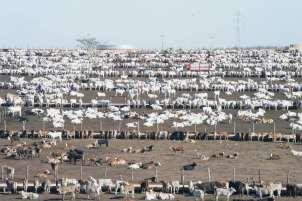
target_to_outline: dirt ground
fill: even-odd
[[[85,146],[93,140],[71,140],[65,141],[50,149],[44,150],[39,158],[27,160],[22,160],[6,159],[1,155],[0,165],[9,165],[15,167],[15,177],[20,180],[25,177],[26,171],[26,166],[29,166],[29,177],[32,178],[40,169],[45,168],[50,169],[49,164],[45,163],[46,158],[52,151],[65,150],[66,145],[71,146],[73,145],[84,150],[86,154],[86,160],[90,157],[105,158],[107,155],[112,157],[117,156],[122,158],[129,162],[140,162],[159,161],[162,165],[158,170],[158,179],[167,181],[176,180],[180,180],[182,166],[196,161],[198,165],[194,171],[184,171],[185,182],[194,181],[208,181],[208,168],[210,168],[212,180],[221,181],[232,180],[233,176],[233,168],[235,168],[235,179],[245,181],[252,176],[257,182],[259,178],[259,168],[261,180],[279,182],[286,184],[288,170],[289,172],[289,182],[298,183],[302,183],[302,171],[301,166],[302,158],[295,157],[291,154],[289,149],[282,148],[279,143],[251,142],[210,141],[198,141],[195,143],[189,143],[168,141],[130,140],[111,140],[108,148],[104,147],[97,149],[86,149]],[[127,180],[131,180],[131,171],[126,166],[112,167],[106,165],[98,166],[93,166],[87,164],[83,166],[83,179],[92,176],[99,178],[104,178],[105,170],[107,166],[107,178],[117,178],[121,176]],[[62,163],[59,167],[59,177],[67,177],[80,179],[80,162],[76,165],[68,163]],[[218,159],[211,159],[207,161],[203,161],[200,159],[195,159],[196,151],[209,156],[223,152],[227,154],[239,153],[239,157],[235,159],[222,158]],[[151,177],[155,175],[155,169],[145,170],[140,169],[134,171],[134,182],[139,182],[146,178]],[[122,153],[121,149],[131,147],[135,149],[142,148],[146,145],[154,144],[154,151],[138,154]],[[181,143],[185,148],[184,153],[175,153],[170,151],[169,147]],[[40,200],[56,200],[62,198],[58,195],[42,195]],[[0,200],[12,200],[16,199],[17,195],[0,195]],[[281,160],[268,160],[270,153],[278,154]],[[193,200],[193,197],[184,197],[177,195],[177,200]],[[302,145],[290,144],[296,150],[302,151]],[[0,142],[1,148],[8,145],[8,141],[2,139]],[[103,200],[112,200],[113,195],[108,195],[105,193]],[[78,201],[85,199],[86,195],[79,195]],[[137,194],[137,198],[142,199],[143,195]],[[213,195],[208,195],[209,199],[213,198]],[[282,198],[280,201],[285,200],[294,200]],[[53,174],[48,177],[53,180]],[[302,199],[298,197],[297,201]]]

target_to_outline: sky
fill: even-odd
[[[302,0],[296,0],[176,0],[0,0],[0,48],[73,48],[77,46],[76,39],[89,36],[109,44],[126,45],[138,48],[161,48],[163,40],[165,48],[169,47],[176,48],[230,47],[238,44],[238,39],[237,23],[240,28],[240,46],[282,46],[297,43],[302,43],[302,27],[300,23],[302,16]],[[239,24],[236,16],[240,11]]]

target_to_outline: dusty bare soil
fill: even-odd
[[[50,170],[50,166],[44,162],[47,156],[53,151],[64,150],[66,145],[71,146],[73,145],[77,147],[85,150],[86,158],[93,157],[101,158],[118,156],[128,161],[139,162],[160,161],[162,166],[158,168],[158,180],[180,180],[181,174],[181,168],[185,165],[196,161],[198,165],[195,170],[184,172],[185,182],[194,181],[208,181],[208,175],[207,169],[210,168],[213,180],[222,181],[233,179],[233,167],[236,171],[236,179],[245,180],[252,177],[257,181],[259,176],[259,168],[261,180],[286,183],[287,177],[287,173],[289,170],[289,182],[302,183],[302,172],[301,165],[302,159],[292,155],[288,149],[284,149],[277,143],[251,142],[208,141],[198,141],[194,144],[190,143],[167,141],[129,140],[111,140],[108,148],[104,147],[97,149],[86,149],[85,145],[92,142],[92,140],[72,140],[65,141],[48,150],[44,150],[39,159],[21,160],[6,159],[1,155],[0,165],[9,165],[15,167],[15,172],[16,178],[21,180],[26,175],[26,166],[30,167],[29,175],[31,179],[37,173],[39,169],[46,168]],[[93,176],[97,178],[104,178],[105,169],[107,166],[107,176],[110,178],[117,178],[121,176],[127,180],[131,179],[131,172],[126,166],[112,167],[105,165],[99,166],[92,166],[87,163],[83,168],[83,180],[89,176]],[[80,162],[76,165],[68,163],[64,163],[59,166],[59,177],[70,177],[80,179]],[[204,161],[194,158],[196,150],[208,156],[222,152],[226,154],[240,153],[238,159],[233,159],[223,158]],[[154,151],[140,154],[121,153],[121,149],[132,146],[135,150],[149,144],[154,144]],[[147,170],[138,169],[134,171],[134,182],[139,182],[145,178],[150,177],[155,175],[155,169]],[[169,146],[173,146],[180,143],[184,145],[185,149],[184,153],[174,153],[169,150]],[[40,200],[54,200],[61,199],[60,195],[42,195]],[[12,200],[16,199],[17,195],[0,195],[0,200]],[[281,158],[280,160],[268,160],[270,153],[278,154]],[[193,200],[193,197],[183,197],[177,195],[178,200]],[[102,200],[112,200],[113,195],[106,194]],[[302,151],[301,145],[297,145],[292,144],[293,149]],[[5,140],[0,140],[1,147],[7,146],[9,143]],[[79,195],[78,200],[86,200],[86,195]],[[285,200],[294,200],[282,198],[280,201]],[[141,200],[143,195],[137,195]],[[213,195],[209,195],[208,198],[213,198]],[[52,174],[48,178],[53,179]],[[302,199],[297,197],[297,201]]]

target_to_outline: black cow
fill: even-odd
[[[229,184],[230,189],[231,187],[235,189],[237,194],[241,193],[241,195],[244,194],[245,186],[245,184],[243,182],[239,181],[230,181]]]
[[[195,184],[195,185],[197,189],[201,189],[202,190],[208,194],[214,194],[215,190],[215,188],[224,188],[225,186],[226,185],[219,182],[215,181],[211,182],[209,182],[199,183]]]
[[[190,164],[183,166],[183,170],[187,171],[192,170],[194,170],[197,165],[194,161],[192,164]]]
[[[71,161],[69,162],[73,161],[74,163],[75,165],[78,160],[82,160],[83,163],[84,159],[84,151],[77,149],[72,149],[74,150],[70,150],[68,153],[68,159]]]
[[[302,194],[302,189],[301,185],[293,184],[287,184],[286,187],[287,191],[287,195],[290,196],[294,197],[299,196],[301,196]]]
[[[107,148],[109,145],[109,140],[107,139],[99,139],[97,142],[97,144],[101,147],[102,144],[105,144]]]

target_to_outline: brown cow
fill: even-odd
[[[184,150],[184,146],[182,145],[178,145],[170,147],[169,148],[170,150],[176,153],[177,152],[182,152],[183,154]]]

